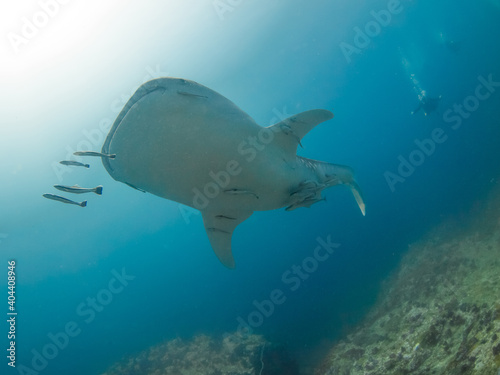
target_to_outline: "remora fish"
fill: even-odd
[[[308,208],[312,205],[321,201],[326,201],[326,198],[309,198],[304,200],[293,204],[289,206],[284,210],[289,211],[291,211],[301,207],[305,207]]]
[[[84,201],[80,203],[76,202],[60,196],[52,194],[43,194],[43,197],[53,200],[58,201],[63,203],[77,205],[81,207],[86,207],[87,203],[87,201]]]
[[[78,151],[73,153],[75,154],[73,155],[82,156],[90,156],[106,158],[113,159],[116,157],[116,154],[107,154],[99,152],[87,151]]]
[[[58,162],[61,164],[71,166],[81,166],[87,168],[91,167],[90,166],[89,164],[85,164],[77,161],[65,160]]]
[[[66,192],[78,194],[93,192],[98,195],[102,195],[103,188],[102,185],[100,185],[94,188],[84,188],[80,187],[77,185],[72,186],[58,185],[54,185],[54,188]]]

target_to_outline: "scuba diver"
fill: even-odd
[[[419,104],[415,110],[410,113],[413,115],[422,109],[426,116],[432,112],[437,111],[442,96],[434,97],[428,97],[426,91],[422,89],[421,85],[415,74],[411,72],[411,65],[408,59],[404,55],[402,50],[400,47],[399,51],[401,55],[402,63],[404,70],[408,74],[413,87],[412,87],[419,100]]]
[[[411,112],[411,116],[421,110],[425,111],[424,112],[425,117],[426,116],[430,113],[437,110],[440,101],[442,97],[442,95],[436,98],[429,97],[427,96],[425,91],[422,91],[418,96],[420,102],[418,106],[415,110]]]

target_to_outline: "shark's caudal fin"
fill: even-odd
[[[366,213],[365,205],[362,194],[361,190],[354,177],[354,172],[350,167],[346,166],[327,163],[322,163],[321,165],[324,169],[328,178],[331,175],[333,175],[335,179],[339,181],[338,183],[346,185],[350,188],[353,195],[364,217]]]
[[[103,188],[104,187],[100,185],[96,187],[95,193],[99,195],[102,195]]]
[[[356,181],[353,179],[350,183],[346,183],[350,188],[359,207],[364,217],[365,215],[365,205],[360,188]]]
[[[350,188],[359,207],[364,217],[365,215],[365,204],[361,190],[355,179],[353,170],[349,167],[305,158],[297,156],[298,161],[305,164],[308,168],[313,169],[321,180],[327,187],[341,184],[346,185]]]

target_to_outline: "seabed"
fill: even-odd
[[[500,188],[486,201],[481,201],[482,207],[476,208],[469,215],[449,220],[417,243],[411,245],[394,274],[384,282],[377,302],[364,320],[344,338],[333,345],[314,371],[314,375],[424,375],[441,374],[500,375]],[[231,334],[221,339],[202,335],[187,341],[175,339],[148,349],[137,356],[116,364],[103,375],[195,375],[298,375],[297,365],[281,347],[267,342],[263,336]]]

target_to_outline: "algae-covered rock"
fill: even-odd
[[[333,347],[316,373],[320,375],[346,374],[353,375],[402,375],[406,374],[425,375],[434,374],[453,375],[457,374],[500,375],[500,197],[498,193],[488,204],[465,223],[463,219],[442,226],[418,243],[412,245],[402,260],[399,269],[384,285],[378,301],[363,323]],[[373,337],[383,337],[383,340],[373,340]]]
[[[135,356],[114,365],[103,375],[237,375],[273,375],[286,374],[293,375],[297,374],[295,365],[282,348],[266,341],[261,335],[249,335],[229,334],[217,339],[204,335],[200,335],[187,342],[178,338],[150,348]]]

